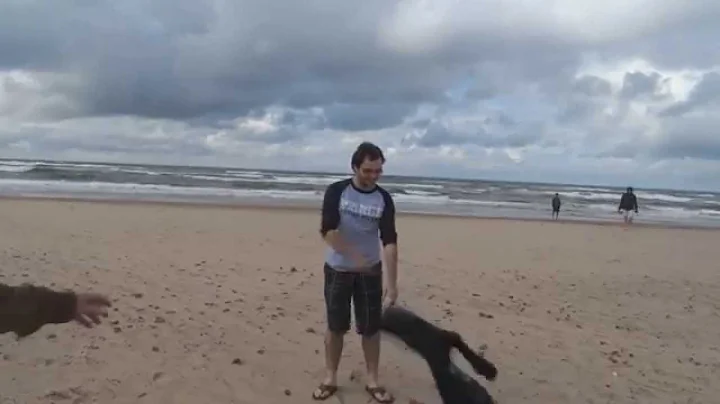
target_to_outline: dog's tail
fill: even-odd
[[[447,335],[453,347],[455,347],[472,366],[477,373],[483,376],[488,380],[494,380],[497,376],[498,371],[495,365],[471,349],[458,333],[448,331]]]

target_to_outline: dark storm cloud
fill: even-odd
[[[611,95],[612,87],[608,81],[598,77],[590,75],[583,76],[575,80],[571,83],[571,94],[589,97],[607,96]]]
[[[516,120],[506,113],[502,111],[498,111],[495,115],[489,116],[485,119],[484,123],[490,125],[497,125],[508,128],[508,127],[512,127],[516,125]]]
[[[667,116],[680,116],[699,108],[705,107],[711,104],[718,104],[720,101],[720,73],[714,72],[705,73],[698,84],[693,88],[687,100],[674,104],[663,111],[660,115]]]
[[[608,43],[598,48],[602,54],[622,58],[644,58],[660,69],[681,69],[691,66],[700,69],[708,69],[716,67],[720,62],[720,54],[717,50],[718,26],[717,22],[720,18],[720,3],[715,0],[695,0],[682,3],[685,9],[668,22],[657,25],[655,29],[639,37],[617,43]]]
[[[720,116],[715,115],[696,117],[679,117],[667,118],[664,123],[664,131],[660,137],[651,144],[650,153],[660,158],[692,158],[712,160],[720,160],[720,120]]]
[[[656,72],[654,72],[648,75],[641,72],[629,72],[625,74],[621,91],[620,96],[625,99],[636,99],[642,97],[660,97],[659,93],[662,82],[667,80],[663,80],[660,74]]]
[[[609,98],[612,94],[612,86],[607,80],[591,75],[587,75],[573,80],[567,84],[565,90],[554,95],[556,97],[558,106],[557,122],[564,124],[569,124],[581,122],[593,118],[596,113],[601,109],[606,106]]]
[[[62,3],[27,2],[11,1],[0,4],[0,63],[3,67],[51,70],[77,75],[82,79],[70,88],[61,89],[78,107],[77,114],[83,116],[133,115],[142,117],[193,120],[208,115],[242,116],[253,110],[276,104],[299,108],[329,105],[328,123],[334,127],[353,130],[381,128],[399,123],[419,103],[445,101],[445,91],[468,73],[468,66],[482,62],[495,63],[495,70],[511,82],[501,62],[536,55],[534,64],[517,63],[514,74],[533,80],[553,73],[577,57],[576,52],[558,49],[546,40],[496,42],[493,38],[454,38],[445,46],[426,53],[404,53],[382,46],[378,41],[380,24],[393,14],[394,3],[377,0],[343,4],[322,0],[283,3],[281,10],[259,1],[205,3],[186,0],[145,2],[129,0],[120,3],[107,1]],[[473,89],[489,96],[500,91],[497,84],[490,90]],[[391,106],[382,112],[368,104],[383,104]]]
[[[620,142],[606,150],[600,150],[593,154],[599,157],[636,158],[649,158],[653,160],[673,160],[696,159],[720,161],[720,137],[717,129],[720,125],[720,117],[716,115],[706,115],[695,117],[666,117],[662,119],[661,131],[651,136],[635,136],[631,133],[625,134]]]
[[[335,104],[325,107],[325,114],[329,128],[351,131],[376,130],[388,127],[392,127],[398,125],[403,122],[403,118],[416,109],[416,106],[411,104],[388,104],[340,105]]]
[[[432,122],[425,127],[421,135],[412,140],[415,145],[429,148],[447,145],[457,146],[468,145],[473,145],[490,148],[521,147],[529,145],[539,141],[541,137],[541,131],[525,128],[516,128],[511,119],[501,114],[485,119],[485,125],[479,125],[471,130],[456,128],[437,122]]]

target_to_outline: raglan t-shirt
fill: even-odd
[[[369,265],[359,268],[353,260],[330,247],[326,251],[326,262],[329,266],[338,271],[349,271],[361,269],[369,269],[378,265],[381,261],[381,253],[380,242],[384,245],[396,243],[397,235],[395,224],[395,207],[392,197],[386,190],[378,186],[371,190],[364,190],[355,186],[351,179],[345,179],[329,185],[325,192],[322,209],[321,233],[324,237],[329,230],[338,230],[341,238],[355,251],[363,256]]]

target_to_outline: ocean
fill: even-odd
[[[0,160],[0,196],[67,197],[93,199],[138,200],[226,204],[231,203],[305,205],[320,206],[325,186],[349,174],[298,172],[211,167],[197,167],[48,161]],[[394,196],[398,212],[409,212],[468,216],[543,219],[551,217],[550,201],[555,192],[559,193],[563,202],[561,218],[573,220],[620,221],[616,206],[624,188],[553,184],[523,183],[482,180],[446,179],[384,175],[380,183]],[[651,189],[644,189],[637,183],[636,192],[640,207],[638,222],[709,227],[720,227],[720,193]]]

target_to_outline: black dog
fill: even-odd
[[[444,404],[493,404],[494,401],[486,389],[452,362],[450,355],[452,348],[458,349],[465,358],[472,366],[476,372],[489,380],[494,380],[497,375],[497,369],[494,364],[484,358],[470,348],[458,333],[439,328],[413,313],[405,309],[396,306],[392,306],[383,311],[382,330],[395,336],[402,340],[406,345],[425,359],[429,366],[437,388]]]

